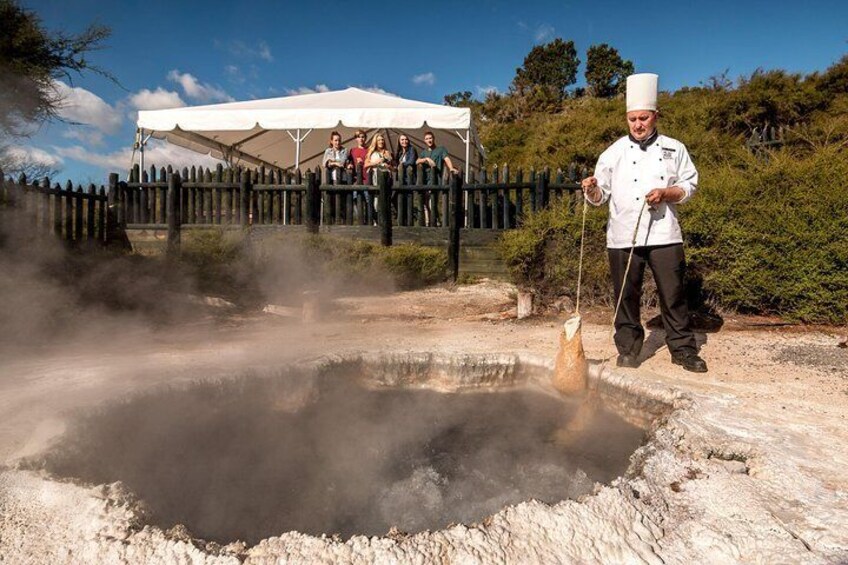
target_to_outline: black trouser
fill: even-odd
[[[672,355],[696,354],[696,345],[694,335],[690,327],[689,313],[684,290],[684,277],[686,266],[682,243],[667,245],[635,248],[626,281],[619,311],[615,320],[615,343],[619,353],[638,355],[641,350],[644,339],[644,332],[640,318],[640,303],[646,263],[650,266],[659,294],[662,321],[666,332],[666,342]],[[607,249],[616,301],[621,293],[623,278],[630,251],[629,249]]]

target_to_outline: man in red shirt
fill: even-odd
[[[361,130],[356,130],[355,137],[357,141],[357,147],[350,150],[350,157],[354,170],[354,176],[356,184],[367,184],[364,178],[363,167],[368,154],[367,139],[367,135],[365,131]]]

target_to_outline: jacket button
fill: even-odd
[[[664,180],[664,176],[661,176],[661,180]]]
[[[636,161],[633,161],[634,166],[636,163]]]

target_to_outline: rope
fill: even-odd
[[[586,198],[584,194],[583,204],[582,221],[578,272],[578,277],[576,293],[576,301],[575,312],[579,317],[580,309],[580,302],[582,279],[585,233],[586,228],[587,206]]]
[[[621,288],[617,300],[612,319],[612,327],[610,337],[614,337],[615,327],[615,321],[620,308],[627,278],[631,266],[632,258],[635,248],[639,226],[640,225],[642,216],[647,205],[647,200],[644,200],[638,216],[632,238],[630,251],[628,255],[628,259],[621,283]]]

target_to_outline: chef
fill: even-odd
[[[660,298],[661,316],[672,361],[690,372],[707,372],[706,362],[698,356],[684,291],[685,261],[677,209],[695,194],[699,175],[682,142],[660,134],[657,129],[659,114],[657,107],[658,79],[657,74],[643,73],[628,76],[626,86],[626,117],[629,133],[612,144],[599,158],[593,176],[581,181],[585,196],[590,203],[597,206],[609,202],[609,220],[607,232],[608,255],[616,300],[622,292],[621,304],[615,319],[615,343],[618,351],[617,366],[637,368],[645,334],[640,319],[640,299],[645,267],[650,265]]]

